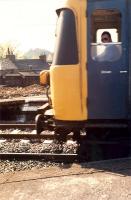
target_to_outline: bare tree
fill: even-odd
[[[5,58],[7,54],[9,55],[13,55],[13,54],[17,56],[17,57],[21,57],[21,53],[22,52],[18,51],[18,44],[14,43],[13,43],[9,41],[10,42],[5,42],[0,44],[0,59]]]

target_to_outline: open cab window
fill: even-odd
[[[91,20],[91,38],[91,57],[94,61],[101,62],[112,62],[116,61],[120,59],[122,54],[122,50],[121,31],[121,13],[117,10],[96,10],[92,13]],[[111,36],[111,41],[109,42],[104,41],[106,42],[101,41],[101,36],[104,31],[109,32],[109,33]]]

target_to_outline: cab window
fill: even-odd
[[[63,9],[58,12],[58,19],[56,31],[56,40],[55,51],[53,61],[53,65],[66,65],[77,64],[78,62],[78,52],[77,45],[76,30],[75,17],[73,12],[69,9]]]
[[[92,13],[91,20],[91,57],[94,61],[101,62],[112,62],[116,61],[120,59],[122,54],[122,50],[121,31],[121,13],[117,10],[96,10]]]

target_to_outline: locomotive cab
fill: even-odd
[[[88,86],[89,90],[88,95],[90,102],[88,106],[89,110],[89,118],[94,119],[108,119],[112,120],[127,119],[128,111],[128,71],[129,73],[128,64],[128,57],[127,36],[126,11],[126,3],[119,0],[114,2],[112,1],[107,1],[99,2],[99,6],[94,8],[92,1],[89,1],[88,6],[88,13],[89,17],[87,21],[90,34],[88,34],[88,59],[89,63],[88,70]],[[111,42],[102,42],[100,37],[103,31],[109,32],[111,36]]]
[[[101,1],[97,0],[66,0],[62,7],[60,7],[57,11],[58,18],[56,32],[56,43],[53,60],[50,70],[50,80],[51,102],[50,108],[53,110],[53,114],[52,118],[55,127],[60,127],[73,130],[91,127],[126,127],[131,119],[131,61],[130,57],[131,49],[131,40],[129,36],[131,32],[131,26],[129,26],[131,18],[131,1],[115,0],[105,0]],[[110,43],[101,41],[101,36],[103,32],[109,32],[111,39]]]

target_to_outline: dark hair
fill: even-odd
[[[108,31],[104,31],[101,36],[105,35],[105,34],[109,36],[111,39],[111,35]]]

